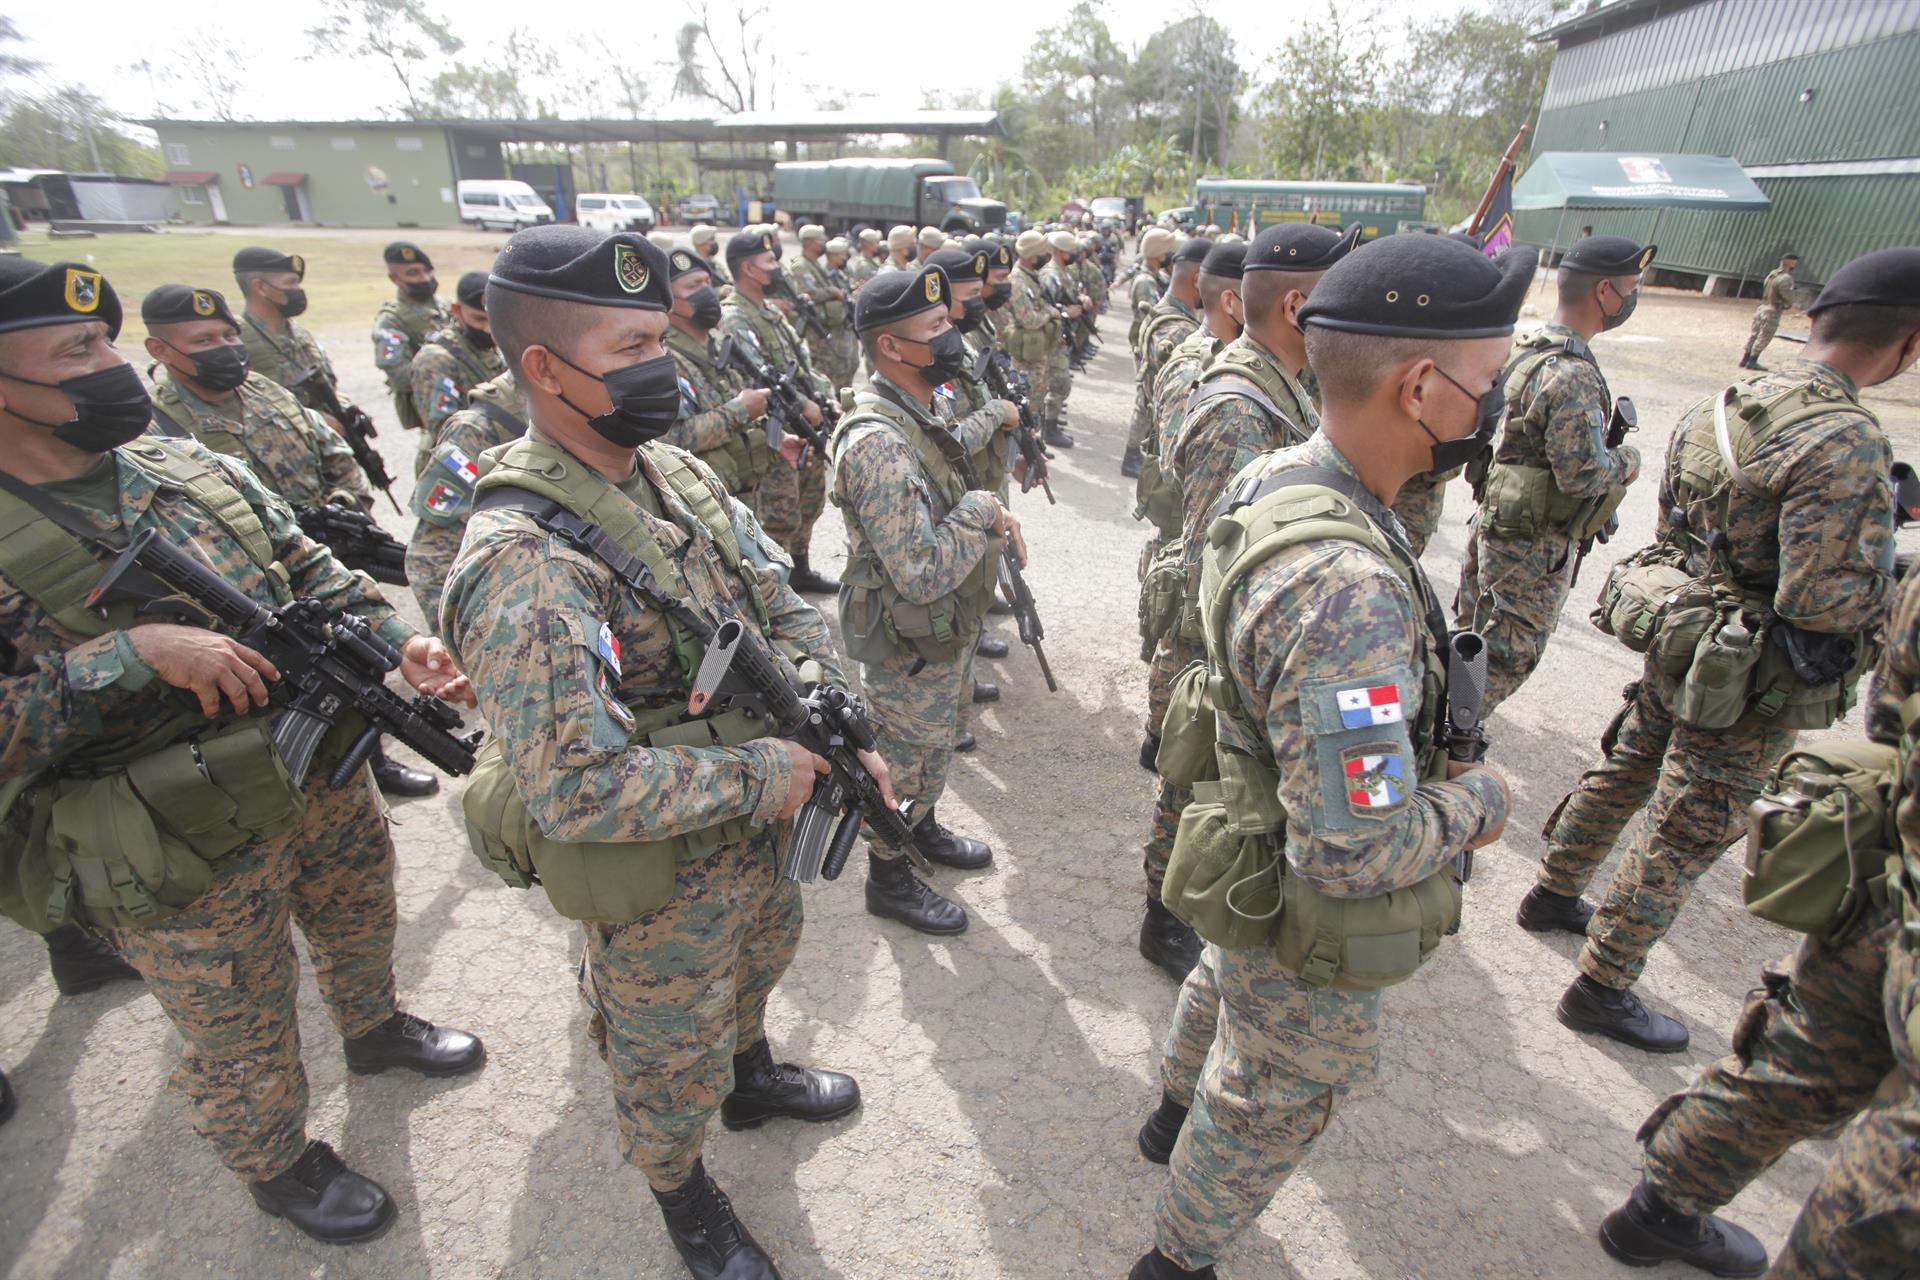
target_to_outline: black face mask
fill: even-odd
[[[186,355],[193,365],[192,380],[212,390],[222,392],[233,390],[245,382],[250,368],[249,356],[244,345],[237,343],[225,343],[219,346],[192,353],[179,352],[177,348],[171,348],[179,354]]]
[[[962,305],[964,313],[962,318],[955,322],[955,328],[963,334],[975,332],[986,319],[987,303],[984,297],[976,296],[965,300]]]
[[[967,351],[961,333],[956,329],[949,329],[921,344],[928,348],[929,362],[922,365],[911,365],[930,383],[936,385],[948,382],[959,376],[967,368]]]
[[[691,321],[697,327],[710,330],[720,325],[723,313],[722,305],[716,290],[710,284],[697,290],[687,299],[692,310]]]
[[[1599,303],[1603,316],[1603,330],[1608,331],[1618,328],[1626,322],[1636,309],[1641,291],[1637,287],[1635,290],[1622,296],[1622,303],[1618,311],[1607,313],[1604,302]]]
[[[114,366],[54,383],[43,382],[13,374],[0,374],[17,382],[64,392],[73,403],[75,417],[63,423],[51,423],[27,417],[14,408],[15,417],[52,431],[55,438],[87,453],[103,453],[133,440],[145,430],[152,418],[152,404],[144,383],[132,365],[122,362]]]
[[[1506,407],[1503,388],[1497,386],[1478,397],[1437,365],[1435,370],[1464,395],[1477,402],[1477,419],[1474,433],[1464,437],[1444,440],[1436,436],[1423,420],[1419,423],[1433,442],[1431,449],[1431,470],[1437,472],[1449,470],[1466,464],[1492,441]]]
[[[489,330],[482,329],[462,323],[463,338],[476,350],[485,351],[493,349],[495,345],[495,339]]]
[[[283,301],[275,305],[284,317],[293,318],[303,313],[307,309],[308,301],[304,288],[294,287],[281,290],[285,296]]]
[[[589,426],[615,446],[630,449],[663,436],[678,418],[682,404],[676,365],[669,354],[611,370],[603,375],[592,374],[556,351],[555,356],[572,369],[605,384],[612,408],[605,414],[590,415],[561,393],[562,402],[586,419]]]
[[[406,283],[402,286],[408,298],[414,301],[424,303],[432,300],[437,292],[437,279],[430,277],[424,281],[410,282]]]
[[[985,294],[984,300],[986,308],[990,310],[997,310],[1004,306],[1010,301],[1011,293],[1011,286],[1010,281],[989,287]]]

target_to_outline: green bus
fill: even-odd
[[[1365,183],[1249,180],[1206,178],[1197,182],[1195,200],[1201,224],[1212,223],[1251,237],[1260,229],[1280,222],[1311,222],[1344,229],[1359,224],[1369,239],[1407,229],[1424,231],[1426,187],[1411,183]]]

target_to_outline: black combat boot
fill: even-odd
[[[397,1207],[381,1185],[349,1169],[327,1143],[313,1140],[290,1169],[274,1178],[247,1184],[255,1203],[270,1216],[281,1217],[312,1238],[332,1245],[371,1241],[385,1232],[397,1217]]]
[[[13,1115],[16,1108],[16,1098],[9,1081],[4,1072],[0,1072],[0,1124],[5,1123]]]
[[[1150,896],[1147,900],[1145,913],[1139,934],[1139,950],[1144,957],[1160,967],[1177,982],[1183,982],[1200,957],[1201,942],[1194,930],[1176,917],[1157,897]]]
[[[130,965],[104,940],[76,926],[64,925],[43,936],[49,954],[49,969],[61,995],[76,995],[94,991],[111,982],[124,980],[141,981],[143,976]]]
[[[920,932],[935,935],[955,935],[965,932],[969,920],[963,908],[938,893],[915,875],[906,856],[883,859],[869,852],[869,875],[865,886],[866,906],[870,914],[899,921]]]
[[[958,734],[952,750],[957,753],[968,753],[974,751],[977,746],[977,739],[971,731],[963,730]]]
[[[1140,766],[1150,773],[1157,774],[1157,756],[1161,740],[1158,735],[1148,733],[1143,736],[1139,759]]]
[[[1524,897],[1517,911],[1517,923],[1524,929],[1535,932],[1564,931],[1584,936],[1595,909],[1579,895],[1567,896],[1550,891],[1536,884]]]
[[[1070,449],[1074,447],[1074,437],[1064,428],[1064,413],[1060,418],[1047,421],[1043,429],[1043,440],[1046,445],[1055,448]]]
[[[730,1202],[705,1171],[703,1162],[697,1162],[689,1182],[670,1192],[654,1191],[671,1239],[691,1275],[698,1280],[781,1280],[779,1271],[736,1216]]]
[[[976,654],[981,657],[991,659],[1004,659],[1009,655],[1010,649],[1007,641],[989,633],[983,632],[976,645]]]
[[[460,1030],[438,1027],[409,1013],[397,1012],[386,1021],[363,1035],[343,1041],[347,1065],[353,1074],[378,1074],[390,1067],[404,1067],[432,1077],[460,1075],[478,1068],[485,1060],[485,1049],[479,1038]]]
[[[1598,1235],[1604,1250],[1612,1257],[1633,1266],[1646,1267],[1669,1261],[1679,1261],[1722,1277],[1758,1277],[1768,1269],[1766,1249],[1749,1231],[1715,1215],[1699,1216],[1680,1213],[1644,1182],[1637,1185],[1626,1202],[1603,1220]]]
[[[1216,1270],[1211,1266],[1195,1270],[1189,1270],[1182,1268],[1159,1252],[1156,1248],[1141,1258],[1129,1273],[1128,1280],[1216,1280]]]
[[[406,798],[426,797],[437,793],[440,785],[437,777],[432,773],[411,768],[390,759],[386,754],[383,741],[375,747],[369,759],[377,786],[384,795]]]
[[[1140,449],[1134,446],[1128,446],[1123,454],[1120,470],[1124,478],[1136,479],[1140,476],[1143,464],[1143,456]]]
[[[1143,1157],[1154,1164],[1165,1165],[1169,1163],[1171,1154],[1190,1109],[1164,1093],[1156,1111],[1148,1117],[1138,1134],[1138,1145]]]
[[[757,1128],[769,1119],[787,1117],[813,1122],[825,1122],[845,1116],[860,1106],[860,1090],[850,1075],[774,1062],[765,1038],[733,1057],[734,1089],[722,1103],[721,1118],[726,1128],[736,1131]]]
[[[992,849],[984,843],[955,833],[938,822],[934,807],[929,807],[924,816],[913,828],[914,846],[927,860],[962,870],[976,870],[989,866],[992,861]]]
[[[802,594],[834,594],[840,589],[840,581],[813,570],[808,555],[795,556],[795,563],[787,584],[795,591]]]
[[[1675,1019],[1648,1009],[1633,991],[1609,988],[1582,974],[1569,986],[1558,1004],[1556,1015],[1561,1024],[1577,1031],[1606,1035],[1631,1046],[1655,1053],[1677,1053],[1688,1048],[1689,1034],[1685,1026]]]
[[[997,684],[976,680],[973,683],[972,702],[976,704],[994,703],[1000,700],[1001,692]]]

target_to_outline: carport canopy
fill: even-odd
[[[1732,157],[1683,154],[1662,155],[1586,152],[1545,152],[1536,155],[1512,190],[1515,210],[1655,208],[1739,210],[1766,210],[1771,202]]]

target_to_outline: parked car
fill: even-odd
[[[719,222],[721,207],[717,197],[710,194],[693,194],[679,199],[674,205],[674,216],[676,223],[687,224],[701,222],[714,223]]]
[[[461,221],[480,229],[518,230],[523,227],[555,221],[553,211],[528,183],[516,180],[461,180],[457,186],[458,213]]]
[[[635,194],[583,193],[574,200],[577,220],[581,226],[610,232],[631,231],[644,234],[655,229],[655,216],[652,207],[645,198]]]

